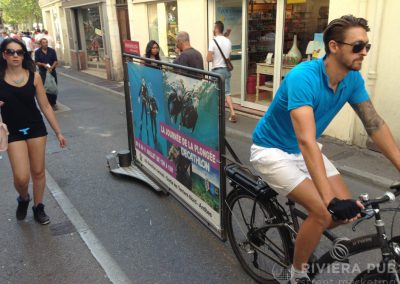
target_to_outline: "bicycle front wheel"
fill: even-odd
[[[275,283],[278,281],[288,281],[290,278],[290,272],[288,269],[290,265],[292,256],[292,243],[290,233],[287,228],[280,226],[276,226],[276,224],[283,224],[283,219],[281,214],[277,214],[278,211],[272,202],[263,202],[259,200],[250,192],[243,190],[238,190],[231,193],[226,200],[227,206],[227,211],[225,215],[225,226],[227,231],[227,235],[233,250],[240,263],[246,272],[255,280],[260,283]]]
[[[382,273],[376,269],[371,271],[366,270],[362,272],[354,279],[352,283],[355,284],[399,284],[398,280],[399,276],[398,271],[397,274],[398,275]]]

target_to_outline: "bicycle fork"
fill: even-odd
[[[389,280],[395,280],[395,283],[400,284],[400,280],[397,271],[397,266],[395,258],[386,233],[385,228],[385,224],[381,217],[380,212],[380,208],[379,204],[375,204],[377,205],[372,205],[372,209],[375,213],[375,225],[380,244],[382,256],[382,267],[377,268],[379,273],[385,274],[389,276]],[[365,200],[365,196],[362,201],[368,201],[368,195]]]

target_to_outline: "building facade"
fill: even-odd
[[[129,29],[124,29],[127,25],[122,24],[129,22],[126,1],[117,0],[93,0],[95,1],[69,0],[56,1],[40,0],[39,4],[43,12],[44,26],[50,33],[60,40],[56,46],[58,53],[64,62],[73,68],[79,70],[87,70],[94,74],[113,80],[119,81],[123,79],[123,74],[121,50],[121,38],[125,38],[129,37]],[[122,37],[119,31],[124,31]],[[124,18],[119,21],[122,16]]]
[[[397,51],[400,47],[400,41],[396,35],[400,25],[394,13],[400,9],[400,2],[395,0],[230,0],[183,0],[169,1],[133,0],[129,4],[131,34],[133,39],[140,42],[142,48],[150,38],[159,41],[163,56],[173,59],[173,34],[182,29],[190,34],[192,46],[199,50],[205,59],[209,42],[212,38],[213,23],[217,20],[222,20],[227,28],[232,29],[229,36],[233,45],[232,59],[235,67],[232,76],[232,95],[235,103],[245,107],[261,110],[266,110],[284,75],[292,68],[296,60],[291,51],[294,44],[300,52],[302,58],[323,56],[323,49],[317,54],[311,54],[318,49],[321,34],[329,21],[346,14],[351,14],[366,18],[369,22],[371,29],[369,36],[372,48],[364,61],[362,72],[370,97],[376,108],[391,128],[396,139],[400,144],[400,123],[396,109],[400,104],[400,96],[396,93],[400,86],[400,81],[396,79],[400,66],[400,58]],[[359,119],[350,107],[346,106],[328,128],[325,134],[356,145],[365,146],[368,138]],[[274,54],[270,64],[266,64],[269,52]],[[257,74],[259,79],[257,84]]]
[[[324,56],[324,51],[321,47],[321,34],[329,21],[346,14],[364,17],[369,21],[371,30],[368,34],[372,47],[363,64],[362,73],[371,99],[379,112],[391,128],[397,141],[400,142],[400,132],[397,107],[400,103],[400,98],[397,94],[400,84],[397,76],[400,66],[400,57],[397,52],[400,48],[400,42],[396,34],[400,27],[400,23],[396,19],[396,11],[400,11],[400,2],[396,0],[124,0],[110,0],[94,1],[64,0],[60,1],[40,0],[44,15],[45,27],[51,22],[56,33],[56,22],[60,23],[60,49],[68,61],[78,69],[93,68],[106,70],[108,78],[118,80],[122,78],[121,39],[128,39],[139,41],[142,55],[149,40],[156,40],[161,48],[161,56],[163,60],[174,60],[175,38],[178,31],[187,31],[190,35],[192,46],[202,53],[205,61],[209,42],[213,37],[212,31],[214,22],[219,19],[224,22],[233,46],[232,61],[234,68],[232,75],[232,96],[235,103],[243,107],[265,111],[270,103],[284,76],[298,61]],[[367,136],[360,121],[350,107],[346,106],[324,133],[350,143],[362,146],[367,145]],[[57,22],[55,13],[60,16]]]

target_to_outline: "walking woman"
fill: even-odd
[[[31,176],[33,184],[33,211],[34,219],[39,223],[46,226],[51,220],[44,211],[43,198],[45,186],[45,148],[47,137],[47,133],[43,118],[37,106],[36,101],[57,136],[61,148],[66,147],[66,142],[51,106],[48,102],[40,75],[35,73],[36,67],[25,46],[21,41],[11,38],[6,38],[0,46],[0,88],[1,114],[4,122],[8,127],[9,133],[8,155],[13,174],[15,188],[19,195],[17,199],[18,205],[16,212],[17,221],[25,219],[31,198],[28,192],[28,187]]]

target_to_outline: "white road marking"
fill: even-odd
[[[70,220],[93,255],[105,272],[110,281],[115,284],[126,284],[133,282],[128,278],[115,261],[109,254],[94,234],[89,228],[87,224],[62,190],[51,176],[46,169],[46,184],[51,193],[56,200],[63,211]]]

